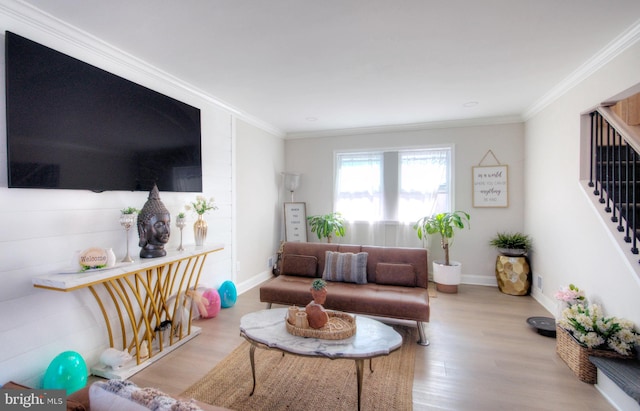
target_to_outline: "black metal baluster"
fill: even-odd
[[[622,175],[622,163],[624,160],[622,156],[622,136],[614,129],[613,131],[617,142],[618,154],[616,162],[618,166],[617,178],[616,183],[618,187],[618,191],[617,204],[615,208],[618,212],[619,219],[618,220],[618,232],[623,232],[624,228],[622,225],[622,208],[623,206],[622,195],[624,188],[624,183],[625,181]]]
[[[635,211],[630,203],[631,178],[630,160],[631,152],[629,145],[627,144],[625,147],[625,204],[624,215],[625,225],[624,229],[625,233],[624,241],[628,243],[632,240],[631,239],[629,234],[630,220],[630,213]]]
[[[589,180],[588,187],[594,187],[593,177],[595,168],[597,163],[597,159],[595,159],[596,148],[595,131],[594,133],[595,123],[595,111],[590,114],[590,125],[591,129],[590,140],[591,141],[590,146],[590,155],[589,176]]]
[[[597,183],[593,194],[600,196],[599,201],[600,203],[604,203],[605,201],[603,197],[603,187],[604,153],[603,141],[602,130],[602,118],[599,113],[597,113],[596,124],[596,135],[598,151],[598,159],[597,163],[598,167]]]
[[[618,214],[621,216],[622,192],[623,188],[622,183],[622,174],[621,170],[623,158],[622,157],[622,138],[619,133],[617,133],[615,129],[611,128],[613,135],[613,140],[615,155],[615,160],[613,164],[615,169],[614,176],[613,207],[612,222],[619,222]],[[623,229],[620,222],[617,227],[618,231],[623,231]]]
[[[606,201],[605,212],[609,213],[612,211],[611,207],[613,187],[614,187],[612,179],[613,179],[613,163],[614,152],[612,148],[611,135],[611,129],[609,123],[605,121],[606,123],[606,187]]]
[[[630,210],[631,214],[631,227],[632,243],[631,252],[635,254],[639,253],[638,252],[637,243],[637,203],[636,192],[638,188],[638,181],[636,176],[637,168],[637,154],[635,150],[631,150],[632,164],[631,186],[632,194],[632,210]]]
[[[608,131],[611,136],[611,188],[611,199],[612,211],[611,222],[618,222],[617,214],[619,209],[617,207],[621,191],[619,169],[619,164],[621,160],[619,147],[620,147],[618,139],[619,136],[615,130],[608,123]]]

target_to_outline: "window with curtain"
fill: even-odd
[[[342,213],[348,221],[387,221],[414,222],[423,216],[449,210],[451,206],[451,146],[423,149],[348,153],[336,153],[335,190],[335,210]]]
[[[341,213],[348,220],[376,221],[382,219],[382,191],[383,155],[379,152],[371,152],[367,153],[336,153],[335,203],[335,210]]]
[[[399,152],[399,180],[398,203],[398,221],[416,221],[421,217],[439,212],[451,210],[450,191],[449,187],[451,148],[439,148],[437,149],[429,149]]]

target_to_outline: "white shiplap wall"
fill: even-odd
[[[38,387],[49,363],[60,352],[68,350],[78,351],[89,365],[97,362],[99,355],[107,346],[107,338],[101,314],[91,294],[86,289],[67,293],[37,289],[32,286],[32,277],[53,271],[69,263],[74,251],[91,246],[112,247],[120,260],[125,254],[125,232],[118,224],[119,210],[127,206],[142,207],[148,195],[143,192],[112,192],[96,193],[72,190],[7,189],[4,82],[0,86],[0,214],[0,380],[0,385],[11,380]],[[11,10],[0,4],[0,31],[9,30],[202,109],[203,195],[215,197],[219,210],[209,213],[206,217],[210,227],[208,241],[225,244],[225,250],[210,255],[201,282],[215,288],[225,280],[234,280],[232,272],[232,210],[233,188],[232,161],[232,113],[212,99],[186,87],[175,79],[58,21],[49,20],[33,11],[13,4]],[[161,192],[161,199],[174,217],[187,203],[195,198],[195,194],[165,193]],[[139,252],[137,230],[131,230],[129,239],[131,256],[137,256]],[[178,247],[179,231],[173,226],[172,236],[167,248]],[[0,70],[4,71],[4,36],[0,37]],[[188,226],[184,231],[184,243],[193,243],[193,232]]]

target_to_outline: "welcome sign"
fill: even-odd
[[[508,207],[508,169],[506,165],[499,165],[495,166],[479,166],[473,167],[473,207]]]
[[[115,262],[115,256],[112,250],[98,247],[90,247],[76,254],[75,260],[79,266],[81,272],[82,271],[109,268],[114,266]]]

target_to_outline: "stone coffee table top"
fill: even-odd
[[[261,344],[269,348],[276,349],[294,354],[308,356],[321,356],[331,358],[347,358],[354,359],[359,358],[366,359],[382,355],[386,355],[402,346],[402,337],[393,328],[378,321],[366,317],[356,316],[356,325],[357,329],[355,335],[345,339],[333,340],[295,336],[288,332],[285,324],[287,312],[287,308],[276,308],[250,313],[241,318],[240,331],[243,336],[252,342]]]
[[[353,336],[340,340],[333,340],[296,336],[289,333],[285,324],[288,308],[269,309],[248,314],[241,318],[240,327],[240,334],[250,342],[251,346],[249,354],[252,372],[253,385],[250,396],[256,391],[256,375],[255,352],[256,348],[274,349],[287,353],[310,357],[320,357],[330,359],[350,359],[355,361],[357,378],[358,410],[361,410],[361,399],[363,380],[363,364],[366,359],[370,360],[375,357],[386,355],[402,346],[402,336],[392,328],[378,321],[360,316],[356,317],[356,332]]]

